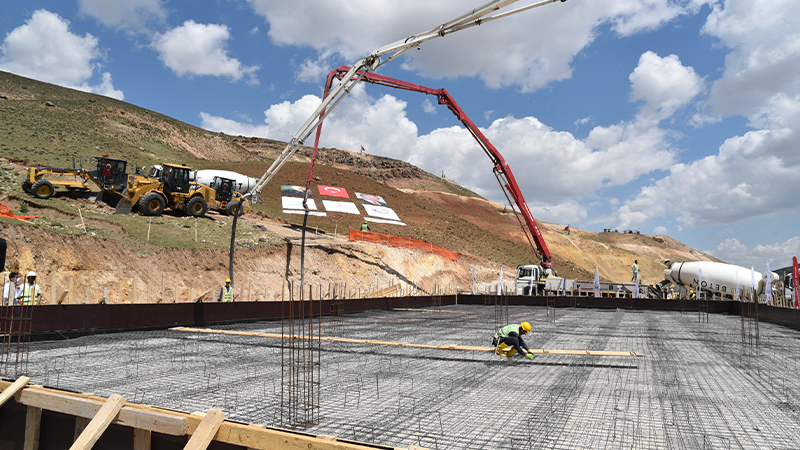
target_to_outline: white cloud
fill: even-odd
[[[515,85],[526,91],[533,91],[554,81],[568,78],[571,74],[571,59],[593,41],[598,27],[608,23],[617,34],[625,36],[656,28],[682,14],[697,12],[697,5],[706,1],[640,0],[609,0],[601,2],[560,2],[422,44],[423,52],[408,52],[403,60],[406,68],[420,72],[429,77],[478,76],[491,88]],[[309,46],[324,54],[336,54],[351,62],[386,44],[433,27],[464,13],[467,8],[462,0],[389,0],[378,2],[367,0],[352,0],[344,8],[340,3],[305,0],[282,2],[271,0],[248,0],[256,13],[265,17],[270,25],[269,37],[278,45]],[[343,24],[371,24],[358,27],[358,32]]]
[[[433,115],[437,114],[437,107],[429,100],[431,99],[426,98],[422,103],[422,108],[425,113]]]
[[[143,31],[147,24],[154,21],[162,21],[166,19],[167,13],[161,0],[78,0],[79,13],[93,18],[107,27],[125,29],[133,31]]]
[[[306,59],[300,66],[296,73],[296,79],[301,82],[318,83],[323,83],[329,70],[329,62],[325,57],[315,60]]]
[[[227,26],[214,24],[199,24],[189,19],[182,25],[157,36],[153,41],[153,46],[157,51],[162,62],[179,76],[225,76],[236,82],[247,75],[249,83],[258,84],[255,74],[260,66],[244,66],[238,59],[230,57],[226,48],[231,36]]]
[[[716,4],[704,27],[704,33],[719,38],[723,45],[731,49],[725,60],[725,70],[721,78],[712,85],[709,102],[715,113],[725,115],[735,114],[747,117],[757,113],[773,97],[781,93],[800,93],[800,29],[796,21],[800,14],[800,2],[792,0],[729,0],[723,3]]]
[[[658,226],[654,228],[653,232],[657,235],[667,235],[668,233],[668,231],[666,227],[662,226]]]
[[[704,252],[729,263],[748,267],[753,266],[758,270],[765,271],[765,263],[769,262],[772,270],[789,266],[792,262],[792,257],[800,253],[800,237],[795,236],[783,242],[776,242],[772,244],[764,245],[758,245],[751,249],[734,238],[725,239],[713,250]]]
[[[726,56],[724,73],[712,85],[707,103],[713,115],[695,115],[690,124],[696,125],[717,121],[721,115],[741,115],[748,118],[754,130],[728,139],[720,146],[717,153],[692,162],[673,166],[668,175],[641,189],[639,193],[619,208],[612,220],[623,226],[639,226],[659,217],[675,215],[682,227],[737,223],[752,218],[800,213],[800,203],[788,201],[779,193],[800,191],[800,156],[796,144],[800,138],[800,35],[796,19],[800,14],[800,3],[788,0],[771,2],[767,1],[730,0],[715,5],[704,27],[704,33],[717,37],[732,51]]]
[[[641,55],[638,65],[629,77],[632,86],[631,95],[631,100],[643,102],[640,111],[641,117],[650,120],[657,122],[671,116],[680,108],[685,105],[702,91],[702,80],[691,67],[683,66],[676,55],[670,55],[663,58],[652,52],[648,51]]]
[[[111,96],[120,99],[124,97],[122,92],[113,88],[110,74],[106,72],[100,85],[94,86],[89,84],[98,65],[95,61],[103,55],[98,47],[98,39],[90,34],[79,36],[69,31],[69,22],[54,13],[41,9],[34,12],[31,18],[24,24],[8,33],[0,49],[2,56],[0,60],[0,69],[23,76],[72,88]]]

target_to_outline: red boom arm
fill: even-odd
[[[361,76],[363,81],[393,88],[423,93],[436,96],[439,104],[446,105],[467,128],[494,164],[494,172],[516,216],[525,235],[534,251],[541,260],[544,267],[550,267],[552,262],[550,254],[537,224],[530,211],[510,168],[502,156],[458,105],[445,89],[433,89],[368,72],[361,72],[356,75]],[[351,69],[347,66],[341,66],[328,74],[325,87],[324,96],[328,96],[334,79],[341,79]],[[318,145],[322,124],[320,123],[317,130],[315,149]],[[527,225],[523,224],[520,214]]]

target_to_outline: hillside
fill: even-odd
[[[169,277],[166,289],[184,293],[182,299],[211,288],[227,276],[230,218],[212,213],[199,221],[169,214],[152,220],[140,215],[112,216],[111,209],[90,199],[63,194],[41,201],[22,192],[20,185],[27,167],[44,165],[70,167],[74,156],[89,158],[105,152],[140,166],[163,162],[185,162],[195,168],[220,168],[260,177],[286,143],[263,139],[228,136],[203,130],[127,103],[43,83],[0,72],[0,201],[18,214],[23,208],[40,217],[24,223],[11,219],[0,219],[0,234],[9,241],[9,267],[40,271],[46,279],[64,283],[73,278],[78,293],[104,288],[115,296],[121,289],[125,300],[144,284],[161,285],[163,273]],[[309,226],[325,231],[324,235],[308,237],[306,282],[322,286],[332,283],[347,284],[347,290],[369,290],[397,282],[430,292],[443,286],[469,287],[473,265],[479,289],[497,281],[502,264],[507,284],[513,279],[513,266],[536,261],[515,217],[503,214],[503,207],[485,200],[454,183],[398,160],[337,149],[320,149],[313,182],[382,196],[408,226],[371,224],[373,231],[416,238],[460,253],[457,263],[421,252],[346,241],[346,229],[359,227],[361,216],[331,213],[328,217],[309,217]],[[240,222],[237,234],[236,278],[246,280],[252,291],[265,298],[278,298],[284,279],[299,280],[299,234],[290,224],[302,221],[302,216],[282,213],[280,184],[306,184],[311,150],[305,147],[281,170],[261,194],[265,201]],[[645,283],[662,280],[663,259],[692,260],[711,258],[667,237],[593,232],[573,229],[569,236],[563,235],[563,225],[540,224],[553,258],[553,266],[561,275],[566,267],[569,278],[591,279],[598,265],[603,280],[628,281],[631,261],[638,258]]]

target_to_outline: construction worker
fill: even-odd
[[[634,282],[638,279],[639,275],[638,260],[635,260],[633,265],[631,266],[632,272],[632,277],[631,281]]]
[[[690,300],[694,300],[696,299],[696,295],[694,291],[692,290],[690,290],[688,295],[688,299]]]
[[[530,323],[524,321],[520,324],[510,324],[502,328],[493,336],[492,343],[496,348],[495,353],[499,355],[510,357],[515,353],[519,352],[520,354],[524,355],[529,359],[534,359],[534,355],[529,350],[521,336],[528,334],[531,329]]]
[[[233,300],[232,288],[231,283],[231,279],[227,278],[225,281],[225,286],[221,289],[219,297],[218,302],[232,302]]]
[[[361,226],[361,231],[370,231],[370,229],[368,224],[365,220]]]
[[[40,286],[36,282],[36,272],[31,271],[26,274],[26,282],[22,285],[21,304],[24,305],[38,305],[43,298]]]
[[[9,272],[9,281],[3,286],[2,299],[2,305],[16,305],[21,294],[21,287],[19,284],[19,272]]]

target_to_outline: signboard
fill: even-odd
[[[377,206],[368,204],[364,204],[363,206],[368,215],[384,219],[389,220],[399,221],[400,219],[396,213],[390,208],[381,206]]]
[[[323,205],[325,210],[329,212],[337,212],[357,215],[361,214],[356,204],[351,202],[332,201],[328,200],[322,200]]]

